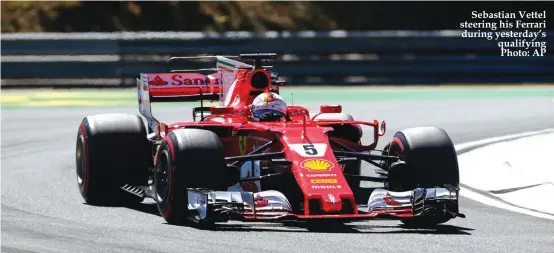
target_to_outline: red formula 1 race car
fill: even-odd
[[[258,53],[235,56],[173,57],[170,62],[204,59],[216,60],[216,69],[183,70],[166,73],[142,74],[137,79],[139,110],[143,117],[126,114],[103,114],[84,117],[78,131],[76,153],[76,169],[80,193],[88,204],[125,204],[141,202],[146,197],[154,199],[162,217],[170,224],[183,224],[187,221],[212,224],[229,220],[252,221],[301,221],[327,219],[343,221],[380,218],[400,220],[406,224],[431,225],[445,222],[456,217],[466,217],[458,211],[459,176],[457,157],[452,141],[443,129],[432,127],[413,128],[397,132],[383,150],[376,150],[377,141],[386,132],[385,122],[355,120],[348,114],[343,113],[341,105],[321,105],[319,112],[310,112],[302,106],[286,106],[286,115],[282,120],[269,122],[253,120],[251,111],[254,98],[260,94],[269,92],[278,93],[282,84],[263,62],[276,59],[276,54]],[[220,101],[219,106],[193,108],[193,121],[168,124],[159,121],[152,115],[151,104],[160,101],[199,101],[204,100]],[[384,182],[384,188],[373,189],[362,199],[360,181]],[[379,176],[361,176],[361,162],[371,163]],[[371,127],[373,142],[366,145],[362,144],[362,124]]]

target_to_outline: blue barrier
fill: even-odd
[[[516,82],[554,82],[554,55],[547,54],[541,57],[501,57],[496,41],[489,41],[484,38],[461,38],[461,31],[422,31],[347,32],[343,31],[317,32],[307,31],[303,32],[268,32],[262,33],[240,32],[216,33],[186,32],[96,33],[56,34],[3,34],[1,39],[2,59],[2,80],[9,79],[9,85],[24,85],[28,82],[36,85],[47,79],[59,79],[60,86],[73,84],[73,80],[64,83],[63,79],[119,79],[119,86],[133,85],[133,80],[142,72],[166,72],[168,67],[165,61],[170,56],[209,55],[235,55],[256,50],[279,53],[283,58],[274,63],[274,70],[292,85],[406,84],[477,83]],[[180,68],[200,68],[213,66],[191,62],[187,64],[179,64]],[[554,34],[550,31],[547,37],[539,40],[552,44]],[[2,86],[8,85],[3,81]]]

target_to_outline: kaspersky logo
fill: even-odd
[[[149,85],[154,86],[164,86],[168,84],[168,82],[164,80],[158,75],[155,75],[157,76],[153,79],[149,81]]]

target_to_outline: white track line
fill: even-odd
[[[554,216],[530,210],[523,208],[510,205],[489,196],[471,190],[461,186],[460,195],[465,197],[484,204],[507,210],[550,220],[554,220]],[[546,133],[554,132],[554,128],[537,131],[525,132],[517,134],[514,134],[497,137],[489,138],[481,140],[455,145],[456,150],[459,151],[459,150],[491,144],[497,142],[505,141],[516,138],[521,138],[534,135]]]
[[[545,219],[554,220],[554,216],[515,206],[510,205],[480,193],[478,193],[461,186],[460,195],[478,202],[495,207],[507,210],[524,214],[536,217]]]

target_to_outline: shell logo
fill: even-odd
[[[320,159],[308,159],[310,160],[306,160],[301,163],[301,167],[312,171],[325,171],[330,170],[333,166],[334,165],[330,162],[326,160]]]

